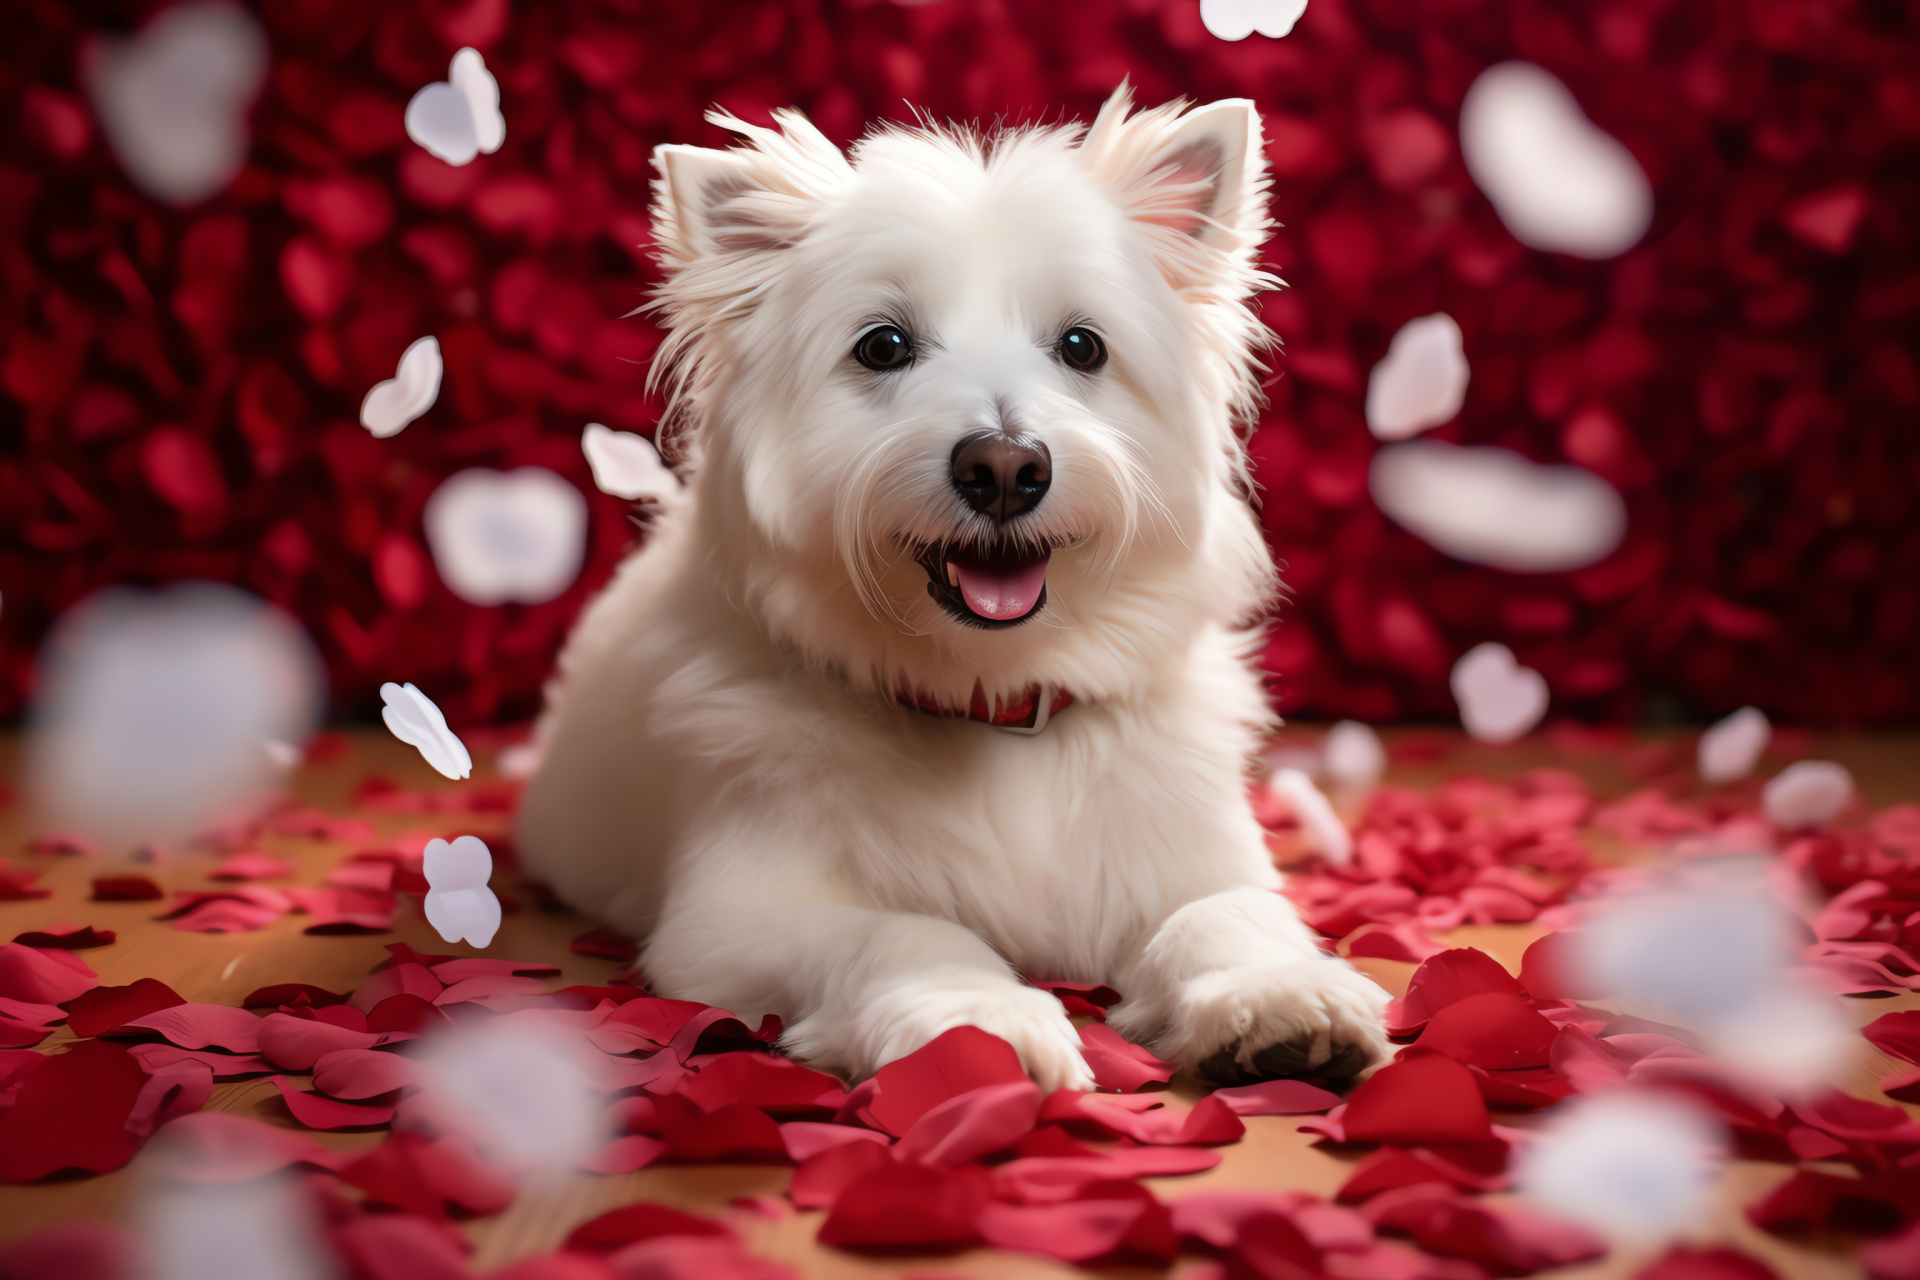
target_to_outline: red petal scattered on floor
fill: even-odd
[[[1029,1079],[984,1087],[950,1099],[928,1110],[902,1136],[892,1151],[896,1158],[940,1169],[952,1169],[1009,1147],[1033,1129],[1041,1108],[1042,1092]]]
[[[1347,1141],[1372,1141],[1407,1146],[1475,1143],[1491,1138],[1490,1116],[1471,1071],[1457,1061],[1440,1054],[1425,1054],[1389,1064],[1354,1089],[1340,1119]]]
[[[1863,1034],[1868,1041],[1890,1055],[1920,1065],[1920,1011],[1909,1010],[1886,1014],[1864,1027]]]
[[[1441,952],[1422,962],[1409,981],[1406,995],[1389,1004],[1386,1019],[1390,1035],[1409,1036],[1418,1033],[1439,1010],[1469,996],[1493,992],[1525,995],[1522,985],[1491,956],[1474,948],[1456,948]]]
[[[25,1049],[38,1045],[50,1035],[54,1026],[67,1018],[65,1012],[58,1006],[20,1001],[0,996],[0,1049]]]
[[[12,1280],[123,1280],[137,1269],[137,1248],[134,1240],[122,1230],[107,1223],[81,1221],[52,1224],[0,1248],[0,1275]]]
[[[638,958],[639,950],[637,941],[630,936],[609,926],[601,926],[573,938],[569,948],[574,954],[631,962]]]
[[[77,1037],[88,1038],[163,1009],[184,1004],[184,1000],[167,985],[151,978],[142,978],[125,986],[105,986],[95,987],[66,1002],[69,1026]]]
[[[1438,1052],[1471,1065],[1491,1069],[1509,1069],[1547,1066],[1557,1029],[1536,1011],[1523,996],[1500,990],[1462,997],[1435,1012],[1415,1042],[1417,1048]]]
[[[1172,1261],[1177,1245],[1167,1208],[1136,1182],[1112,1181],[1087,1188],[1080,1199],[1058,1204],[1026,1205],[992,1202],[981,1207],[976,1224],[983,1241],[993,1247],[1044,1255],[1070,1262],[1086,1262],[1124,1250],[1163,1265]]]
[[[582,1162],[580,1167],[586,1171],[609,1175],[630,1173],[648,1165],[668,1151],[667,1144],[654,1137],[642,1134],[628,1134],[613,1140]]]
[[[308,1128],[327,1131],[343,1129],[380,1127],[390,1123],[396,1113],[393,1105],[363,1105],[337,1101],[320,1094],[299,1089],[297,1082],[286,1076],[276,1076],[271,1080],[281,1094],[289,1110],[297,1121]]]
[[[287,877],[296,873],[298,865],[294,860],[274,857],[258,850],[246,850],[227,857],[207,874],[209,879],[244,881]]]
[[[80,950],[112,945],[118,936],[111,930],[97,930],[92,927],[54,926],[46,930],[25,932],[16,936],[13,941],[23,946],[69,950]]]
[[[1604,1241],[1579,1224],[1548,1217],[1517,1203],[1495,1204],[1467,1199],[1450,1187],[1430,1183],[1381,1193],[1366,1203],[1361,1210],[1380,1230],[1409,1234],[1421,1247],[1435,1253],[1469,1259],[1499,1276],[1517,1276],[1602,1256],[1607,1251]]]
[[[395,1054],[366,1049],[349,1048],[332,1051],[317,1059],[312,1070],[316,1090],[330,1097],[351,1102],[375,1098],[415,1083],[416,1073],[413,1061]]]
[[[1335,1197],[1343,1203],[1359,1202],[1379,1192],[1424,1183],[1443,1182],[1466,1191],[1491,1191],[1505,1189],[1511,1182],[1506,1174],[1508,1143],[1497,1138],[1483,1143],[1446,1147],[1385,1147],[1361,1159]]]
[[[433,1140],[411,1132],[394,1133],[372,1150],[341,1170],[342,1180],[363,1190],[370,1199],[434,1219],[445,1217],[449,1205],[472,1214],[487,1214],[500,1211],[513,1201],[517,1190],[511,1181],[489,1170],[462,1142],[448,1138]]]
[[[161,887],[150,878],[143,875],[132,874],[96,877],[91,881],[92,901],[143,901],[158,900],[166,896]]]
[[[1169,1082],[1177,1069],[1175,1064],[1160,1060],[1145,1049],[1133,1044],[1102,1023],[1092,1023],[1078,1028],[1083,1047],[1083,1055],[1094,1074],[1096,1084],[1102,1088],[1131,1092],[1137,1091],[1150,1084],[1163,1084]]]
[[[384,1042],[382,1037],[391,1033],[358,1032],[326,1022],[275,1012],[260,1020],[257,1034],[260,1053],[282,1069],[300,1071],[310,1070],[320,1057],[335,1050],[350,1048],[371,1049]]]
[[[142,1138],[150,1136],[157,1127],[179,1117],[197,1112],[211,1097],[214,1087],[214,1075],[210,1066],[193,1059],[178,1059],[153,1069],[128,1115],[125,1126],[130,1133]]]
[[[822,1243],[840,1247],[960,1246],[977,1238],[977,1219],[988,1200],[988,1178],[984,1170],[972,1165],[948,1172],[922,1166],[890,1163],[856,1180],[839,1193],[817,1236]]]
[[[1216,1089],[1212,1094],[1238,1116],[1298,1115],[1323,1113],[1341,1102],[1337,1094],[1299,1080],[1278,1079],[1247,1085]]]
[[[799,1165],[819,1154],[840,1146],[854,1144],[886,1146],[890,1143],[887,1136],[874,1130],[843,1124],[802,1121],[780,1123],[779,1129],[789,1157]]]
[[[304,997],[307,1003],[315,1007],[323,1007],[344,1004],[349,997],[310,984],[296,982],[275,984],[259,988],[249,994],[242,1002],[245,1007],[275,1007],[293,1002]]]
[[[1031,985],[1054,994],[1061,1002],[1070,1016],[1085,1016],[1104,1022],[1109,1008],[1121,1001],[1121,995],[1111,987],[1104,984],[1051,981],[1035,981]]]
[[[122,1046],[97,1040],[84,1040],[63,1053],[48,1055],[44,1063],[21,1076],[14,1105],[0,1112],[0,1181],[21,1182],[72,1168],[98,1173],[123,1167],[139,1148],[142,1140],[126,1130],[125,1122],[148,1078]]]
[[[831,1207],[845,1189],[877,1170],[894,1165],[891,1153],[883,1146],[865,1142],[839,1144],[822,1150],[804,1160],[796,1170],[789,1184],[788,1193],[794,1204],[802,1209]]]
[[[669,1235],[730,1237],[732,1233],[724,1223],[665,1205],[641,1201],[609,1211],[580,1225],[567,1238],[564,1248],[600,1252],[606,1252],[643,1240]]]
[[[1696,1249],[1676,1246],[1635,1273],[1633,1280],[1777,1280],[1777,1272],[1757,1259],[1729,1248]]]
[[[875,1076],[875,1094],[863,1109],[862,1118],[890,1134],[903,1135],[927,1110],[963,1093],[989,1085],[1024,1081],[1027,1077],[1014,1050],[1003,1040],[973,1026],[959,1026],[945,1032],[913,1053],[882,1066]]]
[[[163,1008],[123,1023],[116,1031],[150,1031],[183,1048],[196,1049],[215,1047],[239,1054],[252,1054],[260,1051],[261,1018],[248,1011],[231,1006],[203,1003],[183,1003]]]
[[[688,1159],[703,1160],[731,1157],[787,1162],[786,1147],[776,1123],[761,1109],[741,1104],[728,1104],[708,1112],[686,1098],[670,1094],[656,1099],[656,1111],[661,1135],[673,1155]]]
[[[0,946],[0,996],[35,1004],[62,1004],[74,1000],[97,985],[97,973],[71,952],[32,947],[11,942]]]
[[[732,1103],[785,1112],[833,1109],[820,1099],[833,1096],[836,1106],[841,1084],[836,1078],[781,1057],[752,1053],[722,1054],[683,1081],[672,1091],[709,1111]]]

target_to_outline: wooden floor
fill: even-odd
[[[30,854],[23,847],[35,828],[23,802],[0,809],[0,855],[40,872],[50,899],[0,904],[0,940],[56,922],[116,930],[118,943],[82,953],[107,985],[159,977],[189,1000],[235,1004],[259,985],[300,980],[343,991],[357,985],[395,939],[425,950],[470,952],[441,943],[414,909],[390,935],[310,937],[301,932],[302,917],[287,917],[258,932],[234,935],[189,934],[154,921],[157,904],[87,902],[88,879],[111,868],[98,859]],[[612,1207],[643,1198],[732,1218],[753,1252],[794,1263],[809,1277],[858,1277],[954,1275],[1032,1277],[1084,1274],[1052,1261],[980,1250],[949,1256],[891,1260],[851,1256],[814,1243],[820,1212],[773,1215],[729,1202],[781,1194],[790,1174],[785,1167],[661,1167],[615,1178],[581,1174],[561,1185],[526,1194],[501,1215],[467,1223],[479,1270],[557,1246],[574,1225]],[[1244,1141],[1224,1148],[1220,1167],[1195,1177],[1148,1180],[1156,1193],[1169,1200],[1203,1187],[1297,1188],[1329,1196],[1344,1180],[1351,1162],[1316,1150],[1292,1118],[1251,1118]],[[1731,1244],[1765,1259],[1784,1276],[1830,1280],[1862,1274],[1842,1242],[1788,1244],[1749,1227],[1738,1208],[1787,1175],[1787,1166],[1738,1162],[1727,1171],[1723,1209],[1695,1242]],[[1536,743],[1517,748],[1483,749],[1450,737],[1440,758],[1394,769],[1391,780],[1422,786],[1466,770],[1498,777],[1543,763],[1579,771],[1605,796],[1630,787],[1617,754],[1601,755]],[[124,1209],[131,1171],[111,1175],[0,1190],[0,1243],[57,1220],[117,1217]],[[362,732],[343,758],[302,769],[291,788],[303,802],[346,813],[351,786],[371,771],[426,790],[444,786],[413,753],[379,732]],[[1817,739],[1806,753],[1847,763],[1871,804],[1920,799],[1920,735]],[[557,963],[567,983],[604,983],[617,965],[571,954],[567,943],[591,923],[576,916],[527,910],[508,917],[487,955]],[[293,1125],[271,1083],[259,1080],[219,1085],[208,1107]],[[1539,931],[1531,925],[1462,929],[1443,940],[1482,947],[1517,971],[1520,954]],[[268,835],[262,848],[299,861],[298,883],[314,884],[349,847]],[[140,869],[171,889],[207,888],[212,855],[193,855]],[[489,819],[370,816],[386,836],[423,829],[489,831]],[[1863,1041],[1849,1088],[1885,1102],[1871,1085],[1894,1065]],[[1646,1258],[1618,1252],[1600,1264],[1555,1273],[1570,1277],[1629,1277]],[[1412,965],[1364,960],[1363,966],[1395,994],[1403,989]],[[1850,1002],[1862,1023],[1896,1008],[1920,1008],[1920,997]],[[330,1147],[357,1148],[376,1144],[383,1134],[316,1134]],[[15,777],[19,744],[0,738],[0,780]],[[1116,1278],[1164,1273],[1106,1267],[1100,1274]],[[477,777],[489,771],[492,753],[478,750]],[[1177,1276],[1197,1265],[1185,1258],[1171,1273]],[[1189,1082],[1175,1082],[1181,1093],[1198,1096]],[[44,1048],[68,1038],[64,1028]]]

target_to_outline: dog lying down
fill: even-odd
[[[1249,303],[1269,283],[1255,256],[1269,228],[1258,114],[1245,99],[1133,112],[1124,86],[1091,125],[973,132],[882,127],[845,155],[795,112],[768,130],[716,115],[743,143],[730,150],[661,146],[652,223],[665,276],[656,304],[669,334],[658,361],[688,484],[580,621],[562,656],[538,739],[545,757],[520,810],[517,845],[525,865],[575,906],[644,937],[643,965],[657,993],[783,1018],[791,1054],[855,1079],[962,1023],[1003,1036],[1043,1088],[1093,1085],[1060,1002],[1020,976],[1106,982],[1123,994],[1110,1023],[1154,1052],[1227,1082],[1298,1073],[1348,1078],[1384,1057],[1383,990],[1317,945],[1286,899],[1246,795],[1246,772],[1271,718],[1250,654],[1278,581],[1259,532],[1238,424],[1258,407],[1256,350],[1270,339]]]

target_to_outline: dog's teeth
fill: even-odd
[[[950,587],[958,587],[958,577],[956,565],[951,561],[946,561],[946,568],[947,582]]]

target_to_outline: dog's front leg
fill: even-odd
[[[1151,1046],[1156,1053],[1225,1083],[1307,1074],[1346,1079],[1385,1059],[1390,1049],[1381,1021],[1388,994],[1344,960],[1324,953],[1288,901],[1269,889],[1243,886],[1181,905],[1163,921],[1138,959],[1117,977],[1127,999],[1112,1012],[1111,1023],[1123,1034]]]
[[[737,882],[677,896],[648,945],[644,965],[660,993],[720,1005],[746,1016],[775,1012],[789,1024],[781,1045],[796,1057],[856,1080],[957,1026],[969,1023],[1009,1041],[1030,1073],[1044,1089],[1093,1087],[1077,1034],[1056,997],[1023,984],[985,941],[963,926],[930,916],[809,900],[807,890]]]

